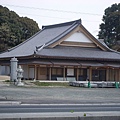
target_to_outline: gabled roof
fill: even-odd
[[[48,57],[54,57],[79,58],[99,59],[107,59],[120,60],[120,55],[117,53],[111,51],[108,47],[103,44],[88,32],[85,28],[81,23],[81,20],[76,20],[74,21],[58,24],[46,26],[43,26],[41,31],[40,31],[30,38],[17,46],[1,54],[0,53],[0,58],[4,58],[19,57],[25,57],[34,55]],[[79,30],[79,29],[88,37],[89,37],[92,42],[98,47],[96,48],[90,48],[72,47],[60,47],[59,44],[68,36],[72,34],[77,30]]]
[[[43,29],[27,40],[15,47],[1,54],[0,53],[0,58],[18,57],[21,57],[33,55],[34,53],[35,52],[40,48],[45,45],[46,46],[50,44],[55,41],[56,41],[67,34],[74,29],[79,25],[81,24],[81,20],[75,20],[77,21],[73,21],[65,23],[53,25],[47,26],[43,26]]]

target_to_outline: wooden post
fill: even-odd
[[[89,80],[92,81],[92,67],[90,67],[89,70]]]
[[[37,70],[37,79],[40,80],[40,65],[38,65]]]
[[[106,71],[106,81],[110,80],[109,79],[109,68],[107,68]]]
[[[51,80],[51,66],[49,69],[49,80]]]
[[[115,69],[115,74],[116,74],[115,78],[118,83],[118,69]]]
[[[119,67],[118,74],[118,80],[120,83],[120,69]]]
[[[63,67],[63,81],[65,81],[65,67]]]
[[[36,66],[35,64],[34,71],[34,78],[36,81]]]
[[[28,80],[29,78],[29,64],[28,66]]]
[[[114,81],[118,81],[116,79],[116,69],[114,67]]]
[[[119,69],[120,68],[116,69],[116,79],[118,83],[119,80]]]
[[[79,78],[79,68],[77,68],[77,82]]]

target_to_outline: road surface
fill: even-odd
[[[116,112],[120,111],[120,105],[3,105],[5,106],[1,105],[0,108],[0,113],[39,113],[54,112],[102,112],[106,111],[104,112],[109,111],[107,112],[112,111],[118,111]]]

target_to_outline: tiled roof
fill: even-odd
[[[47,26],[43,26],[43,29],[27,40],[19,45],[11,49],[10,50],[0,54],[0,58],[6,58],[17,57],[21,57],[30,56],[35,54],[40,56],[43,57],[53,57],[58,58],[56,57],[62,58],[62,57],[66,59],[68,58],[81,59],[92,59],[97,60],[95,59],[112,60],[116,60],[120,61],[120,54],[116,52],[110,50],[102,43],[96,39],[95,40],[109,50],[107,51],[102,51],[101,49],[97,48],[89,48],[71,47],[63,47],[57,46],[53,48],[48,48],[47,46],[52,44],[59,40],[68,34],[80,25],[82,26],[81,24],[81,20],[76,20],[74,21],[69,22],[53,25]]]
[[[77,20],[75,21],[59,24],[47,26],[43,26],[43,29],[27,40],[19,45],[13,48],[8,51],[4,52],[5,53],[0,54],[0,58],[14,57],[29,56],[33,54],[36,49],[36,47],[38,48],[45,44],[48,45],[54,42],[67,34],[74,29],[80,24],[81,20]]]
[[[45,57],[63,58],[67,58],[71,59],[69,58],[76,59],[85,59],[100,60],[116,60],[120,61],[120,54],[114,52],[102,51],[101,49],[97,48],[89,48],[73,47],[58,46],[54,48],[45,48],[38,52],[37,55]]]

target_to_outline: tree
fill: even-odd
[[[19,17],[19,15],[18,15],[13,11],[11,11],[7,8],[0,5],[0,52],[1,52],[15,46],[19,44],[25,40],[29,38],[34,34],[39,31],[39,28],[37,23],[33,20],[29,18],[25,17]]]
[[[4,50],[7,48],[6,42],[7,43],[6,39],[7,40],[8,37],[9,39],[9,27],[6,23],[2,23],[0,27],[0,47],[3,51]]]
[[[114,46],[115,46],[120,39],[120,3],[118,4],[114,4],[110,7],[109,7],[106,9],[105,9],[102,21],[104,22],[100,24],[100,30],[98,35],[99,39],[104,39],[104,41],[108,46],[112,48]]]

